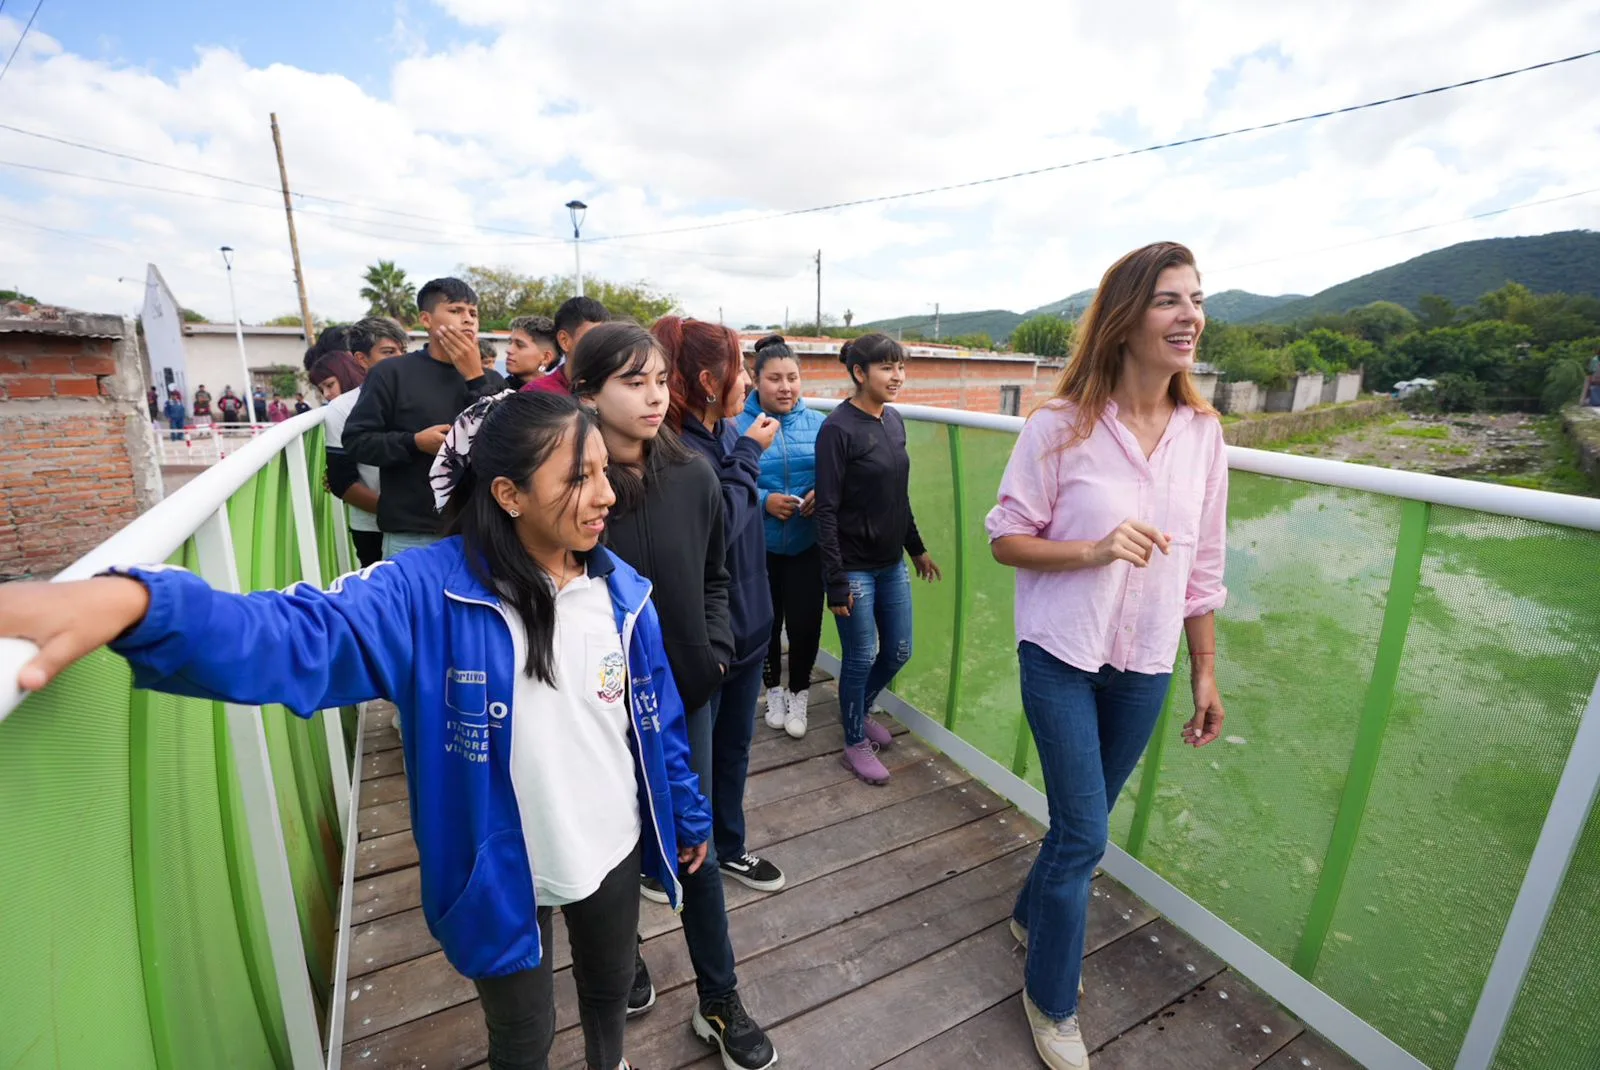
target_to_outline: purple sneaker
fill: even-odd
[[[888,747],[893,744],[894,738],[890,731],[873,720],[870,715],[864,718],[864,726],[866,737],[880,749]]]
[[[877,756],[876,747],[871,740],[865,740],[861,743],[845,747],[840,756],[840,762],[857,777],[866,783],[873,785],[886,785],[890,778],[890,773]]]

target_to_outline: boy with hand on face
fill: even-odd
[[[344,449],[358,462],[379,468],[382,490],[378,505],[378,525],[383,534],[383,556],[390,557],[403,550],[431,544],[442,537],[428,472],[455,417],[476,399],[503,390],[503,379],[485,376],[478,343],[478,298],[470,286],[456,278],[441,278],[426,283],[417,294],[421,325],[428,331],[428,343],[419,350],[379,362],[371,368],[343,432]]]

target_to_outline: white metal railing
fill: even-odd
[[[56,575],[52,583],[91,578],[113,566],[163,563],[193,538],[199,564],[198,574],[218,590],[240,592],[241,582],[228,515],[228,500],[256,474],[287,454],[290,500],[303,578],[320,586],[321,574],[304,436],[324,421],[325,406],[274,425],[256,425],[207,470]],[[260,707],[227,703],[225,720],[238,776],[265,923],[292,1064],[298,1070],[338,1066],[345,1001],[337,996],[331,1000],[328,1039],[324,1045],[304,953],[294,891]],[[355,784],[337,710],[320,712],[346,848],[336,969],[343,969],[347,960],[359,777]],[[27,696],[17,686],[18,671],[38,652],[34,644],[17,638],[0,640],[0,722]],[[349,556],[343,509],[333,511],[340,569],[348,568]]]
[[[1457,1058],[1454,1070],[1490,1070],[1587,821],[1600,793],[1600,683],[1597,679],[1570,749],[1552,801]],[[1102,862],[1105,870],[1309,1024],[1367,1066],[1424,1070],[1423,1063],[1290,967],[1113,843]],[[1229,469],[1600,532],[1600,499],[1228,446]],[[1038,821],[1048,824],[1048,810],[1043,793],[937,721],[898,697],[885,693],[885,706],[912,729]],[[895,405],[906,420],[1016,434],[1026,423],[1025,418],[913,405]],[[842,403],[840,399],[806,398],[807,405],[829,412]],[[838,661],[824,650],[819,660],[837,675]]]
[[[270,423],[215,423],[208,425],[188,425],[178,430],[157,424],[152,424],[152,433],[159,461],[162,465],[210,466],[236,451],[266,431],[278,425]]]

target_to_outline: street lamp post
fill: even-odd
[[[241,387],[243,404],[248,423],[255,423],[255,417],[251,379],[242,330],[242,325],[239,315],[231,269],[234,250],[228,246],[223,246],[220,250],[225,262],[237,344],[244,379]]]
[[[581,266],[580,235],[581,226],[587,206],[584,202],[577,200],[571,200],[565,206],[569,211],[573,225],[575,265],[576,292],[578,296],[584,296],[584,286]]]

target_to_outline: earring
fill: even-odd
[[[705,398],[706,404],[714,404],[718,400],[715,396],[707,394]]]
[[[511,509],[513,510],[508,510],[509,514],[512,518],[519,518],[521,514],[519,510]]]

